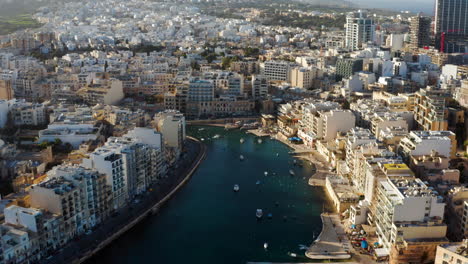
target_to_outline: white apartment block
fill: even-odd
[[[35,246],[37,242],[37,238],[31,236],[25,228],[17,227],[9,225],[2,224],[0,227],[0,264],[19,263],[28,263],[34,256],[33,251],[38,250]]]
[[[43,125],[47,124],[48,120],[46,113],[46,107],[42,104],[30,103],[23,100],[12,100],[10,103],[10,114],[14,125],[19,126],[27,125],[34,126]]]
[[[314,134],[316,139],[323,140],[334,140],[337,136],[337,132],[346,132],[355,127],[355,118],[353,113],[349,110],[333,110],[329,111],[319,111],[316,115],[307,117],[312,118],[312,122],[309,122],[310,119],[307,119],[305,124],[310,125],[310,127],[305,127],[308,129]]]
[[[5,221],[3,225],[9,225],[26,230],[32,237],[37,238],[37,242],[39,249],[39,253],[35,254],[35,257],[39,258],[47,255],[50,250],[56,250],[61,246],[67,243],[70,238],[63,233],[64,227],[61,216],[52,214],[41,209],[31,208],[26,208],[15,205],[12,205],[4,209]]]
[[[111,197],[108,197],[108,192],[110,191],[110,187],[106,183],[105,175],[101,174],[94,170],[87,169],[80,166],[59,165],[55,167],[47,173],[48,178],[62,178],[71,182],[81,190],[81,195],[86,201],[85,206],[83,224],[85,229],[91,228],[103,222],[109,216],[111,201]]]
[[[165,145],[178,150],[181,151],[186,137],[186,123],[184,115],[177,111],[164,111],[156,114],[154,118],[158,131],[162,133]]]
[[[265,98],[268,94],[268,89],[269,85],[268,80],[265,76],[259,75],[253,75],[252,78],[252,97],[255,99]]]
[[[355,149],[356,149],[360,146],[372,143],[376,144],[376,137],[372,134],[370,130],[361,128],[353,128],[347,133],[347,137],[345,145],[346,159],[346,165],[350,173],[354,173],[354,161],[356,157]]]
[[[376,196],[375,213],[374,219],[375,219],[376,230],[380,244],[389,249],[393,244],[402,240],[432,238],[441,238],[445,237],[447,227],[443,222],[445,204],[442,197],[435,191],[431,188],[427,186],[419,179],[406,179],[402,180],[394,179],[395,180],[388,179],[379,182]]]
[[[208,102],[213,100],[214,98],[214,93],[215,89],[214,84],[212,80],[205,80],[197,78],[192,78],[190,81],[188,91],[188,101],[195,102]]]
[[[50,116],[50,123],[46,129],[39,132],[39,142],[49,141],[52,142],[59,138],[64,143],[70,143],[74,148],[78,148],[80,144],[91,140],[96,140],[100,135],[102,127],[98,125],[97,120],[94,119],[91,109],[86,107],[80,107],[76,108],[63,108],[57,109]]]
[[[363,44],[367,44],[369,42],[373,42],[375,37],[375,26],[372,18],[368,17],[366,13],[359,10],[358,12],[354,12],[348,13],[346,19],[346,23],[345,27],[346,31],[345,46],[350,49],[355,50],[362,48]]]
[[[378,115],[374,117],[371,121],[371,130],[374,134],[375,135],[379,136],[381,131],[391,127],[400,127],[404,129],[408,130],[408,124],[406,120],[402,117],[392,113],[387,113],[383,115]]]
[[[119,153],[119,149],[106,145],[99,148],[89,155],[89,159],[83,159],[82,165],[88,168],[92,168],[105,175],[106,175],[106,184],[111,187],[112,195],[112,209],[116,210],[126,204],[128,198],[127,175],[125,175],[125,168],[123,155]]]
[[[399,147],[399,151],[402,156],[407,158],[412,155],[417,156],[429,155],[434,152],[436,152],[440,155],[447,157],[452,157],[452,145],[453,143],[451,138],[455,136],[454,132],[446,131],[411,131],[407,136],[401,139]]]
[[[162,146],[163,139],[161,134],[149,128],[135,128],[122,137],[113,137],[109,138],[105,145],[95,150],[88,158],[83,160],[83,165],[88,168],[93,168],[101,173],[106,175],[106,182],[111,188],[113,196],[113,208],[116,209],[123,206],[136,195],[144,193],[166,173],[166,165],[164,157],[164,150]]]
[[[261,73],[270,81],[284,81],[289,82],[290,80],[290,73],[291,69],[294,65],[295,64],[287,61],[279,61],[269,60],[271,61],[266,61],[262,64],[261,65]]]

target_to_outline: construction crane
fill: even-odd
[[[440,52],[444,52],[445,48],[445,41],[446,33],[445,31],[441,33],[440,44]],[[447,33],[450,33],[462,31],[462,29],[451,29],[447,30]]]

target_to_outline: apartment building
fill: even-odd
[[[421,89],[415,93],[415,102],[414,113],[415,119],[421,129],[427,131],[448,130],[448,122],[445,118],[445,113],[446,109],[445,100],[451,96],[448,90],[437,90],[428,88],[426,89]]]
[[[362,145],[370,144],[371,143],[376,144],[376,137],[372,134],[370,130],[356,127],[351,129],[347,134],[345,143],[346,161],[347,171],[350,173],[354,173],[355,169],[354,166],[354,162],[356,158],[356,154],[355,149]]]
[[[107,141],[105,145],[92,152],[87,159],[83,159],[83,167],[92,168],[105,175],[106,179],[106,184],[110,186],[112,191],[113,201],[112,208],[117,209],[123,206],[136,195],[141,194],[145,192],[162,177],[166,175],[166,163],[164,157],[164,149],[162,146],[163,139],[161,134],[150,128],[141,128],[137,127],[130,131],[122,137],[110,137]]]
[[[448,131],[411,131],[407,136],[401,139],[399,146],[399,154],[403,156],[405,159],[409,160],[410,156],[430,155],[435,152],[442,156],[454,158],[456,153],[456,148],[457,144],[454,132]]]
[[[376,115],[371,121],[371,130],[373,134],[379,136],[382,130],[385,130],[386,128],[395,127],[399,127],[408,131],[409,126],[407,120],[402,117],[402,116],[395,113],[385,113],[387,114],[380,115]]]
[[[262,64],[261,65],[260,70],[261,68],[261,74],[266,77],[269,81],[284,81],[289,82],[290,80],[290,74],[291,68],[296,64],[286,61],[282,61],[268,60],[270,61],[266,61]]]
[[[252,87],[252,96],[254,100],[259,100],[257,99],[265,98],[268,94],[268,89],[269,85],[268,80],[265,76],[259,75],[254,75],[253,74],[251,83]]]
[[[74,148],[78,148],[80,144],[84,143],[84,142],[97,140],[101,136],[102,125],[94,119],[91,108],[87,107],[77,107],[73,106],[71,107],[57,107],[51,114],[49,118],[50,122],[47,128],[39,132],[39,137],[38,142],[42,142],[47,141],[52,142],[59,138],[64,143],[70,143]]]
[[[48,117],[46,116],[46,112],[47,108],[42,104],[26,102],[23,98],[23,100],[14,100],[10,101],[10,115],[14,125],[19,126],[37,126],[44,125],[48,123]]]
[[[374,217],[376,229],[376,233],[379,239],[379,243],[387,249],[391,249],[390,258],[390,263],[407,263],[408,259],[416,259],[424,254],[431,254],[430,250],[417,252],[409,250],[409,248],[420,246],[424,244],[429,244],[433,246],[447,241],[445,237],[447,229],[447,225],[443,223],[445,204],[442,197],[435,191],[431,188],[427,186],[419,179],[389,179],[379,182],[376,195],[375,213]],[[435,260],[435,251],[422,262],[423,263],[428,263]]]
[[[448,191],[446,197],[446,202],[447,206],[446,213],[446,220],[448,227],[448,232],[447,236],[453,241],[461,241],[464,239],[468,238],[468,219],[467,221],[468,214],[468,188],[463,186],[455,186]]]
[[[315,136],[316,139],[329,141],[330,140],[334,140],[339,132],[347,132],[351,129],[355,127],[355,117],[353,113],[349,110],[333,110],[329,111],[320,111],[313,118],[312,126],[308,127],[312,132]]]
[[[347,14],[346,18],[346,22],[345,26],[346,30],[345,46],[351,50],[357,50],[363,47],[363,45],[374,41],[375,29],[374,20],[370,17],[368,17],[366,12],[360,10],[357,12],[351,12]]]
[[[62,178],[71,182],[81,190],[80,193],[81,197],[86,201],[83,213],[83,225],[86,230],[104,222],[109,217],[111,209],[112,199],[110,195],[110,188],[106,183],[105,175],[101,174],[96,171],[79,166],[60,165],[55,167],[47,173],[48,178],[52,179],[55,178]]]
[[[84,101],[91,105],[102,104],[111,105],[115,105],[121,101],[124,97],[123,86],[123,82],[117,79],[98,78],[94,78],[91,84],[86,85],[82,88],[77,91],[77,95],[81,97]]]
[[[312,88],[314,79],[316,78],[316,72],[309,68],[300,67],[302,68],[297,67],[292,69],[291,70],[290,76],[291,80],[291,85],[294,87],[298,87],[304,89],[308,89]]]
[[[87,200],[82,194],[83,190],[72,182],[62,177],[53,177],[39,184],[31,186],[29,193],[31,199],[30,203],[33,208],[42,208],[54,214],[62,216],[64,227],[63,234],[65,235],[65,239],[74,237],[84,233],[87,229],[91,227],[87,222],[86,216],[88,213]]]
[[[21,207],[16,205],[12,205],[4,208],[5,223],[4,221],[3,226],[10,226],[20,228],[24,231],[28,232],[31,238],[36,238],[35,244],[37,244],[38,253],[33,254],[30,259],[38,258],[42,258],[46,256],[48,252],[56,250],[68,242],[70,238],[63,233],[65,227],[62,221],[62,216],[50,213],[42,209]]]
[[[27,263],[31,261],[37,261],[36,255],[32,253],[38,250],[37,245],[37,237],[32,236],[25,228],[2,224],[0,227],[0,264],[19,263]]]
[[[154,116],[154,121],[156,125],[157,130],[161,133],[164,139],[164,143],[169,147],[174,148],[180,151],[182,150],[186,136],[186,123],[184,115],[177,111],[166,111],[158,113]]]
[[[14,97],[14,92],[11,79],[1,79],[0,77],[0,100],[12,100]]]
[[[197,78],[192,78],[189,83],[187,99],[190,102],[208,102],[213,100],[214,98],[214,93],[215,89],[213,81],[209,80],[205,80]]]
[[[465,240],[461,242],[449,243],[445,243],[438,246],[435,260],[434,264],[464,264],[468,263],[468,242]]]

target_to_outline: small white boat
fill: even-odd
[[[201,137],[201,141],[204,141],[206,139],[202,138]]]
[[[244,160],[244,156],[243,155],[239,155],[241,156],[239,157],[242,162]]]
[[[293,164],[296,165],[297,165],[297,160],[293,160]]]
[[[292,170],[293,169],[289,170],[290,175],[293,176],[295,175],[294,171]]]
[[[293,257],[297,257],[297,254],[295,253],[291,253],[290,251],[289,256]]]
[[[308,250],[309,247],[305,246],[307,245],[299,244],[299,250]]]
[[[265,170],[264,175],[267,176],[268,174],[267,170],[266,172]]]
[[[263,217],[263,210],[261,209],[257,209],[256,212],[256,216],[259,220],[260,219]]]
[[[217,139],[221,137],[219,136],[221,135],[217,134],[213,136],[213,139]]]
[[[260,144],[262,144],[262,142],[263,142],[261,138],[260,138],[256,141]]]
[[[241,144],[245,142],[246,141],[242,138],[241,137],[240,142]]]
[[[206,129],[204,128],[199,128],[198,131],[202,131]]]
[[[263,246],[264,246],[264,249],[267,249],[268,247],[268,243],[265,242]]]
[[[238,184],[235,184],[233,188],[234,192],[238,192],[240,188]]]
[[[276,153],[277,158],[279,155],[279,153]]]

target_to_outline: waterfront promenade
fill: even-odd
[[[138,197],[128,206],[123,208],[95,229],[92,234],[82,236],[68,244],[51,257],[43,261],[43,263],[82,263],[88,259],[146,218],[148,216],[157,212],[162,205],[168,200],[188,181],[205,157],[206,153],[206,147],[196,139],[188,137],[186,143],[185,151],[178,166],[169,170],[168,177],[162,179],[151,189],[155,189],[147,193],[143,196]]]
[[[318,238],[317,238],[306,252],[306,256],[312,259],[320,260],[331,259],[347,259],[351,258],[350,251],[352,247],[349,241],[346,237],[346,234],[343,227],[341,226],[338,215],[332,214],[323,213],[321,216],[323,224],[322,232],[320,234]]]

